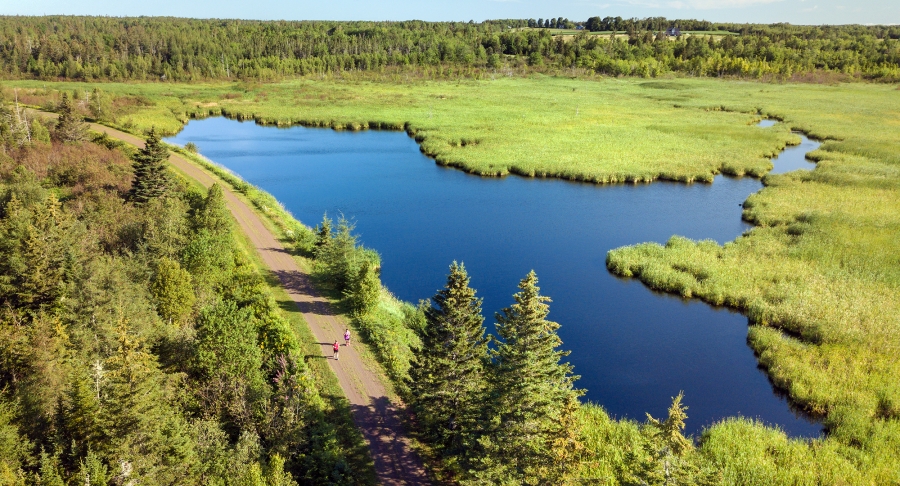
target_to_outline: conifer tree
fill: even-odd
[[[84,141],[87,137],[87,128],[82,119],[82,117],[75,112],[67,93],[63,92],[62,99],[59,108],[59,116],[55,131],[56,138],[63,142],[79,142]]]
[[[410,371],[410,390],[412,397],[412,404],[427,431],[444,450],[445,454],[458,454],[474,444],[476,427],[485,387],[484,372],[488,350],[481,310],[482,300],[475,297],[475,290],[469,287],[469,278],[463,265],[454,262],[451,266],[446,286],[435,295],[433,303],[425,311],[426,324],[422,337],[422,346],[416,353]]]
[[[331,243],[331,220],[328,218],[326,213],[323,217],[322,223],[315,228],[317,238],[315,244],[314,251],[317,257],[321,249]]]
[[[559,441],[570,432],[562,428],[572,426],[572,418],[580,391],[573,388],[573,383],[579,377],[572,375],[573,366],[559,361],[570,352],[556,350],[562,343],[557,333],[560,324],[547,320],[550,298],[541,295],[536,274],[532,270],[519,284],[520,291],[514,295],[515,303],[497,315],[497,333],[502,339],[495,351],[492,417],[495,428],[492,434],[493,462],[506,468],[504,476],[516,478],[521,484],[536,484],[547,480],[557,484],[565,472],[565,462],[559,459],[566,456],[567,441]]]
[[[144,148],[140,149],[134,157],[135,178],[131,192],[131,197],[137,204],[143,204],[166,193],[169,187],[169,180],[166,163],[169,155],[168,150],[161,142],[154,129],[150,130]]]
[[[348,288],[344,293],[345,297],[349,303],[353,313],[359,316],[367,314],[371,310],[377,305],[381,287],[377,272],[372,264],[362,264],[359,269],[356,276],[349,282]]]
[[[209,189],[206,197],[194,216],[194,225],[197,230],[206,230],[213,234],[226,234],[230,232],[232,227],[232,219],[225,200],[224,192],[219,184],[213,184]]]
[[[193,291],[191,275],[179,265],[177,261],[165,257],[160,259],[157,268],[157,274],[151,286],[151,292],[155,299],[160,317],[172,324],[180,324],[185,317],[190,313],[196,299]]]

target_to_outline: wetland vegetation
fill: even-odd
[[[823,415],[829,434],[820,440],[798,440],[746,418],[730,418],[705,430],[694,445],[681,441],[682,409],[674,402],[667,419],[640,423],[613,419],[599,406],[582,405],[574,413],[575,448],[567,478],[656,483],[672,480],[740,484],[888,484],[900,482],[900,391],[896,358],[900,342],[900,171],[895,142],[900,138],[900,103],[895,86],[872,83],[792,83],[680,78],[670,73],[809,80],[898,79],[896,27],[711,26],[742,35],[657,41],[650,29],[620,40],[582,36],[560,41],[544,29],[505,30],[502,23],[390,26],[344,23],[302,23],[296,40],[324,50],[317,56],[280,55],[252,32],[267,23],[235,21],[219,29],[207,21],[6,17],[2,56],[4,99],[56,109],[63,91],[73,94],[75,111],[139,134],[152,127],[171,135],[189,119],[219,114],[276,125],[299,124],[347,129],[384,128],[408,131],[437,162],[478,174],[556,177],[602,183],[655,181],[710,182],[716,173],[762,176],[766,187],[744,203],[744,218],[757,227],[728,244],[674,237],[665,244],[639,244],[614,250],[606,256],[610,272],[638,278],[653,288],[746,311],[752,322],[749,341],[772,380],[803,408]],[[127,197],[132,168],[120,150],[83,142],[47,142],[51,129],[22,125],[14,112],[4,113],[2,172],[3,354],[0,479],[12,485],[40,476],[84,481],[86,475],[138,474],[158,482],[267,477],[271,485],[288,469],[296,479],[337,473],[358,454],[358,439],[314,387],[288,404],[267,379],[289,368],[292,379],[309,379],[296,335],[279,315],[250,259],[230,237],[217,239],[208,224],[227,224],[213,197],[178,183],[161,211],[138,211]],[[355,317],[400,385],[415,352],[417,311],[381,290],[378,305]],[[825,142],[812,155],[816,170],[767,175],[770,156],[799,139],[789,131],[800,130]],[[254,188],[232,179],[301,251],[311,252],[316,238]],[[121,60],[109,44],[71,42],[73,33],[92,28],[123,36],[128,22],[141,27]],[[432,443],[451,477],[476,479],[489,465],[472,465],[438,440]],[[250,29],[236,53],[213,50],[230,30]],[[392,37],[414,45],[405,58],[382,56]],[[459,30],[460,35],[433,54],[415,38],[434,39]],[[166,51],[194,38],[204,39],[197,58]],[[286,407],[302,410],[288,426],[272,428]],[[781,126],[761,131],[752,125],[761,117],[778,118]],[[115,461],[123,451],[149,459],[126,466]],[[215,350],[222,339],[234,345],[235,361]],[[155,31],[173,42],[147,43],[140,33]],[[614,78],[603,74],[660,77],[664,79]],[[215,397],[216,386],[241,391]],[[152,83],[84,82],[153,79]],[[64,56],[41,52],[62,45]],[[26,265],[38,254],[54,258]],[[146,401],[133,402],[137,385]],[[297,26],[272,24],[285,33]],[[52,23],[61,35],[44,34]],[[213,376],[225,361],[234,365]],[[532,479],[536,468],[519,471]]]

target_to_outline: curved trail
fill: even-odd
[[[312,286],[308,275],[299,268],[293,258],[249,207],[234,194],[230,187],[222,185],[229,209],[271,272],[276,275],[301,312],[321,347],[323,358],[327,359],[351,405],[354,422],[360,429],[369,446],[379,483],[385,485],[417,485],[429,483],[422,461],[412,449],[404,427],[399,418],[400,408],[390,400],[378,376],[364,364],[352,348],[341,345],[340,360],[332,360],[332,343],[336,340],[342,344],[344,328],[326,300]],[[177,154],[171,154],[170,163],[208,188],[216,181],[197,166]],[[99,124],[90,124],[92,130],[105,133],[111,137],[142,148],[145,142],[137,137]]]

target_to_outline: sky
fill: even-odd
[[[203,18],[279,19],[294,20],[395,20],[460,21],[508,18],[554,18],[562,16],[578,22],[592,16],[655,17],[704,19],[716,22],[740,22],[763,23],[786,22],[794,24],[900,24],[900,0],[548,0],[453,0],[449,1],[397,0],[159,0],[137,2],[126,0],[0,0],[0,15],[50,15],[169,16]]]

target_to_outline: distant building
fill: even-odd
[[[576,30],[583,30],[584,28],[584,26],[582,25],[577,25],[576,28]]]
[[[680,36],[681,32],[679,28],[677,27],[669,27],[671,28],[667,29],[666,34],[668,36]]]

